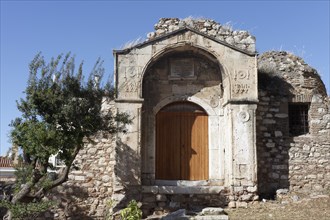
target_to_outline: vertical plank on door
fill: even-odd
[[[208,178],[208,141],[208,118],[206,114],[199,114],[195,113],[194,121],[191,130],[191,153],[192,151],[190,162],[190,168],[189,166],[190,174],[190,180],[207,180]]]
[[[180,122],[180,115],[177,113],[167,112],[157,114],[156,129],[156,179],[162,179],[173,180],[180,179]]]

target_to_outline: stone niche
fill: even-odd
[[[239,39],[246,43],[248,38],[254,46],[255,38],[244,32],[224,32],[219,25],[217,35],[210,35],[200,25],[209,25],[210,20],[190,26],[180,22],[172,24],[176,27],[152,34],[152,38],[141,44],[126,49],[114,51],[115,61],[115,77],[117,93],[115,106],[118,112],[127,112],[133,119],[133,123],[127,127],[127,132],[116,137],[117,157],[127,158],[118,162],[126,165],[114,170],[114,187],[121,189],[113,193],[113,199],[120,203],[129,198],[134,198],[142,201],[145,215],[155,210],[175,209],[195,203],[207,205],[211,202],[210,198],[218,204],[227,205],[230,200],[235,206],[235,201],[246,201],[255,199],[257,184],[256,137],[255,116],[258,100],[256,54],[251,48],[245,49],[240,42],[226,42],[220,36],[222,32],[228,37]],[[130,154],[125,156],[119,154]]]

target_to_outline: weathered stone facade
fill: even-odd
[[[86,148],[78,154],[76,163],[79,169],[71,172],[69,182],[59,189],[55,198],[63,203],[62,212],[57,211],[58,218],[85,218],[102,219],[108,211],[116,211],[126,205],[132,198],[141,201],[144,215],[172,211],[180,208],[197,209],[208,206],[246,207],[249,202],[274,195],[277,189],[324,191],[330,188],[330,101],[326,94],[325,88],[316,71],[310,67],[300,58],[285,52],[269,52],[257,57],[255,49],[255,38],[245,31],[234,31],[211,20],[205,19],[164,19],[155,25],[155,32],[149,33],[145,42],[126,49],[115,51],[115,75],[117,94],[115,102],[104,106],[104,110],[110,109],[130,114],[134,122],[126,128],[126,132],[110,137],[105,134],[100,134],[95,139],[95,143],[86,144]],[[177,103],[191,103],[200,107],[207,116],[207,164],[208,178],[197,180],[165,178],[157,179],[157,115],[163,109]],[[290,134],[290,118],[289,105],[308,103],[308,132],[299,136]],[[110,200],[114,203],[110,208],[107,204]],[[169,163],[164,166],[175,166]]]
[[[116,103],[117,110],[126,112],[134,116],[134,123],[128,127],[128,132],[124,135],[119,135],[117,140],[118,146],[124,146],[139,155],[134,162],[126,164],[126,174],[134,168],[135,173],[134,178],[129,179],[130,184],[123,186],[123,190],[119,194],[130,192],[134,194],[138,188],[142,186],[142,208],[145,214],[150,214],[154,211],[165,211],[182,206],[195,203],[212,205],[211,201],[225,205],[230,201],[251,200],[255,199],[256,189],[256,181],[255,112],[257,105],[257,76],[256,57],[254,47],[254,37],[244,32],[252,42],[244,41],[239,32],[230,31],[223,33],[221,27],[208,27],[216,23],[206,20],[194,21],[190,24],[179,22],[175,19],[161,19],[156,28],[156,35],[151,34],[148,41],[125,50],[115,51],[116,69],[116,85],[118,92]],[[157,178],[157,146],[156,133],[157,116],[160,110],[171,104],[184,102],[195,103],[201,107],[208,117],[207,134],[208,144],[207,149],[208,157],[206,162],[208,177],[202,181],[191,181],[179,178],[173,181],[173,177],[168,174],[168,181]],[[224,37],[237,39],[237,41],[226,42],[221,40],[220,35]],[[212,37],[207,33],[218,28],[220,32]],[[177,166],[178,162],[174,160],[175,165],[169,161],[161,166]],[[249,50],[242,42],[238,48],[239,39],[250,45]],[[122,179],[119,172],[114,178]],[[166,200],[158,202],[157,196]],[[221,129],[227,125],[229,129]],[[114,198],[119,198],[116,192]],[[181,201],[176,201],[179,196]]]

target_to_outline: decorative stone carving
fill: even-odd
[[[233,93],[238,94],[248,93],[250,88],[250,85],[249,84],[237,83],[238,84],[234,84],[233,89]]]
[[[132,93],[137,92],[140,84],[138,82],[130,81],[131,82],[127,82],[125,86],[125,92],[128,93]]]
[[[234,73],[234,80],[239,80],[244,79],[249,80],[250,78],[250,74],[249,70],[235,70]]]
[[[240,111],[238,114],[238,118],[239,118],[241,122],[245,122],[249,121],[250,117],[249,113],[248,112],[243,110],[244,111]]]
[[[214,108],[216,108],[219,104],[219,98],[216,96],[212,96],[210,101],[210,105]]]

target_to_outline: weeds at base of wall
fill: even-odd
[[[113,213],[112,210],[115,205],[115,203],[113,200],[109,200],[107,203],[107,207],[106,220],[118,219],[119,220],[138,220],[142,219],[142,210],[139,208],[143,205],[141,203],[134,200],[131,200],[128,204],[126,208],[122,209],[116,213]]]

